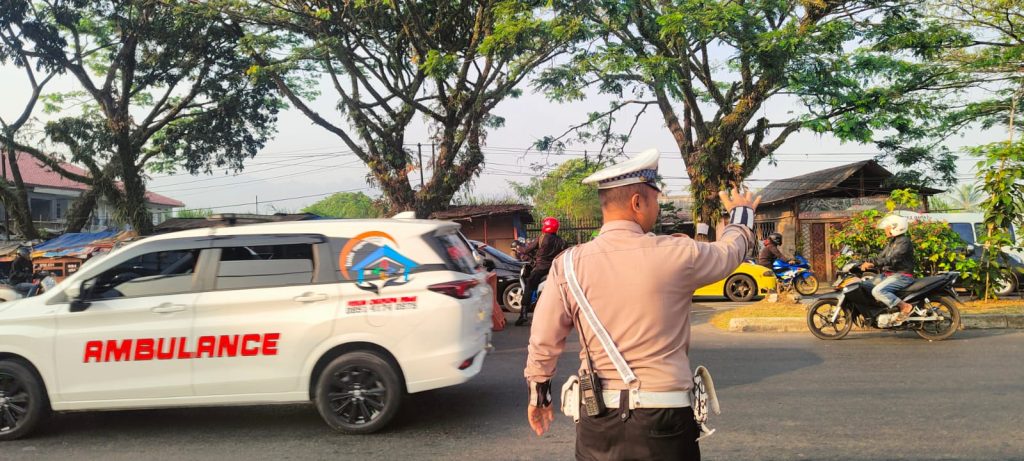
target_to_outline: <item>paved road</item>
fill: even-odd
[[[929,343],[907,333],[856,332],[839,342],[820,341],[807,334],[740,334],[720,332],[703,323],[712,310],[730,307],[725,303],[705,303],[695,314],[693,361],[709,365],[715,374],[724,414],[711,421],[720,432],[701,445],[706,460],[765,460],[832,459],[869,460],[1024,459],[1024,349],[1024,333],[1013,331],[965,331],[948,341]],[[477,379],[461,386],[414,395],[388,432],[353,438],[330,432],[310,405],[298,405],[66,414],[55,417],[47,428],[31,439],[0,445],[0,459],[101,459],[105,460],[172,459],[258,460],[267,459],[433,459],[456,460],[572,459],[574,427],[563,417],[558,418],[552,431],[541,439],[531,435],[525,422],[525,389],[521,379],[527,330],[513,327],[495,337],[496,350]],[[560,382],[577,361],[571,357],[562,357]],[[578,343],[571,341],[568,349],[578,352]]]

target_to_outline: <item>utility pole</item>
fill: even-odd
[[[432,174],[437,171],[436,170],[436,163],[435,146],[436,146],[434,142],[432,142],[431,144],[431,148],[432,170]]]
[[[5,242],[10,240],[9,223],[9,219],[7,207],[7,204],[4,204],[3,209],[4,231]],[[4,182],[8,181],[7,180],[7,158],[6,154],[2,151],[0,151],[0,169],[2,169],[2,177]]]
[[[255,206],[256,211],[255,212],[256,215],[259,215],[259,206],[258,195],[256,195]]]
[[[422,147],[421,143],[417,143],[419,163],[420,176],[421,180],[421,190],[424,186],[424,169],[422,151]]]

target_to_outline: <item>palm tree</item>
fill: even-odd
[[[943,211],[958,212],[975,212],[979,211],[979,204],[984,200],[984,194],[976,184],[961,184],[952,190],[937,196],[931,197],[929,204],[932,211],[939,212]]]

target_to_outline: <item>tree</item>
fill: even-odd
[[[3,170],[6,172],[9,163],[12,181],[8,181],[5,174],[0,180],[0,198],[7,214],[13,216],[16,227],[21,235],[27,239],[36,239],[40,237],[31,216],[27,189],[24,183],[17,160],[18,155],[14,142],[19,132],[30,120],[44,88],[50,80],[59,73],[60,68],[51,61],[32,58],[33,50],[24,48],[21,42],[22,30],[19,24],[23,24],[28,8],[27,2],[1,2],[0,7],[0,65],[13,65],[24,70],[29,90],[22,112],[13,120],[8,121],[0,117],[0,161],[4,162]],[[52,31],[44,29],[38,33],[47,34]]]
[[[605,166],[601,163],[589,162],[583,159],[572,159],[560,164],[557,168],[542,176],[533,178],[527,184],[509,183],[519,196],[531,202],[534,206],[533,215],[538,221],[546,216],[553,216],[562,219],[585,220],[601,220],[601,208],[597,189],[591,185],[581,184],[583,179]]]
[[[492,112],[500,101],[520,95],[518,84],[536,67],[550,60],[569,44],[576,30],[575,19],[558,14],[559,2],[498,0],[413,2],[409,1],[365,2],[293,1],[226,2],[233,13],[252,23],[251,50],[260,64],[253,72],[270,77],[287,100],[315,123],[339,137],[370,169],[370,177],[397,210],[414,210],[420,218],[447,206],[458,190],[480,172],[484,157],[481,148],[488,130],[500,127],[504,121]],[[405,132],[416,117],[425,118],[438,147],[432,176],[418,189],[414,188],[409,173],[422,168],[406,149]],[[338,102],[336,115],[318,113],[308,104],[313,95],[304,90],[309,82],[303,78],[323,78],[330,82]],[[555,11],[545,9],[554,3]]]
[[[61,167],[59,162],[34,146],[18,145],[19,149],[29,153],[63,176],[90,185],[113,206],[116,218],[133,226],[141,235],[152,232],[152,220],[146,207],[144,174],[148,168],[166,171],[180,168],[194,174],[216,167],[241,169],[243,160],[254,156],[272,132],[279,104],[271,83],[247,76],[246,70],[253,66],[251,58],[239,51],[242,35],[231,21],[192,1],[52,0],[38,4],[8,0],[26,11],[24,17],[13,20],[21,29],[22,53],[50,62],[75,78],[81,90],[56,96],[53,102],[80,105],[83,109],[81,115],[67,115],[46,124],[47,138],[69,150],[71,162],[84,164],[90,175],[77,175]],[[73,210],[71,219],[87,219],[89,211]]]
[[[919,121],[937,117],[946,71],[940,64],[914,61],[956,34],[923,19],[917,3],[908,0],[858,1],[826,0],[813,1],[793,0],[762,1],[698,0],[654,2],[647,0],[587,1],[577,13],[586,20],[590,40],[565,63],[544,70],[535,83],[557,102],[584,99],[591,88],[616,99],[608,110],[591,114],[587,121],[558,136],[542,139],[540,147],[557,149],[572,132],[590,140],[621,142],[628,140],[641,115],[651,106],[659,111],[676,143],[690,179],[695,221],[715,225],[722,211],[717,195],[722,188],[737,186],[797,131],[831,132],[843,140],[869,142],[884,128],[893,133],[878,143],[901,163],[934,162],[940,181],[952,180],[954,157],[945,151],[905,145],[928,134]],[[632,108],[637,110],[629,130],[624,136],[611,128],[616,116]],[[764,109],[782,104],[804,108],[786,115],[769,115]]]
[[[380,211],[375,205],[373,199],[361,192],[338,192],[302,209],[302,212],[315,214],[323,217],[338,218],[372,218],[381,217]]]
[[[946,211],[961,212],[975,212],[980,210],[979,206],[984,198],[984,195],[976,184],[960,184],[953,190],[940,195],[934,196],[929,199],[930,210],[934,212]]]
[[[1024,85],[1024,35],[1020,31],[1024,30],[1024,10],[1017,0],[930,0],[929,11],[952,29],[961,31],[963,38],[942,48],[942,53],[935,58],[957,69],[955,76],[970,84],[967,88],[975,90],[967,96],[967,102],[957,106],[957,110],[949,115],[947,131],[954,133],[965,126],[976,125],[986,128],[998,127],[1010,127],[1019,133],[1024,132],[1024,116],[1020,110],[1013,111],[1012,107],[1020,96],[1019,91]]]

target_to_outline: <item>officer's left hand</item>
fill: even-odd
[[[554,419],[553,405],[549,405],[545,407],[538,407],[531,405],[527,405],[529,424],[534,431],[538,436],[542,436],[549,428],[551,423]]]

